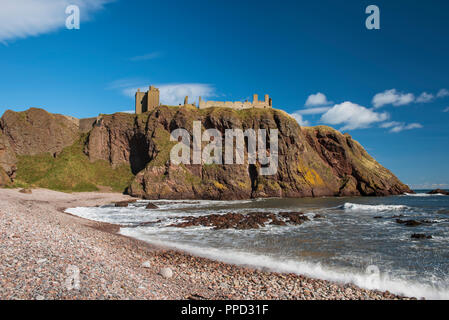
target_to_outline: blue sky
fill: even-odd
[[[250,98],[254,93],[271,95],[275,107],[287,111],[305,125],[326,124],[350,133],[381,163],[413,187],[449,187],[449,171],[446,166],[449,155],[449,54],[449,2],[444,0],[422,1],[401,0],[387,1],[335,0],[307,1],[221,0],[159,1],[115,0],[0,0],[0,114],[9,109],[18,111],[36,107],[81,118],[134,109],[133,90],[155,84],[161,88],[164,103],[179,104],[187,93],[195,99],[199,95],[212,100],[240,100]],[[79,30],[67,30],[65,9],[70,3],[80,6],[81,24]],[[380,8],[380,30],[367,30],[365,8],[373,3]]]

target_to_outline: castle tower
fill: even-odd
[[[137,114],[141,114],[143,111],[143,106],[147,107],[146,106],[145,99],[145,92],[141,92],[140,89],[138,89],[135,96],[135,113]]]
[[[253,104],[257,104],[258,102],[258,96],[259,95],[255,94],[253,96]]]
[[[269,105],[269,99],[270,99],[268,94],[265,94],[265,104],[268,105]]]
[[[188,96],[186,96],[184,100],[184,106],[187,106],[188,104]]]
[[[150,86],[148,91],[146,93],[142,92],[138,89],[135,96],[135,112],[136,114],[140,114],[146,112],[155,108],[159,106],[159,102],[160,96],[159,89],[155,88],[154,86]]]
[[[149,90],[147,93],[147,108],[144,112],[151,110],[159,106],[160,102],[160,94],[159,89],[158,89],[151,85],[149,88]]]

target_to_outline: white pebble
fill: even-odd
[[[168,278],[167,279],[172,277],[173,275],[173,271],[169,268],[163,268],[162,270],[161,268],[160,275],[162,275],[164,278]]]
[[[151,268],[151,264],[150,261],[146,261],[140,265],[144,268]]]

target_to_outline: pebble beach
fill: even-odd
[[[355,300],[410,299],[385,292],[365,290],[349,284],[340,284],[293,274],[281,274],[249,267],[236,266],[193,256],[185,253],[154,246],[147,243],[119,235],[119,226],[87,220],[64,213],[65,208],[83,206],[95,206],[133,199],[128,196],[115,193],[63,193],[42,189],[33,189],[31,194],[22,193],[17,189],[0,189],[0,299],[63,300],[79,299],[84,300],[109,299],[218,300],[222,299],[265,300],[320,300],[324,299]]]

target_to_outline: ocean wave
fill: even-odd
[[[445,196],[442,194],[435,194],[419,193],[414,194],[406,193],[401,196],[416,197],[426,197],[441,196]]]
[[[377,268],[367,268],[367,272],[357,272],[347,269],[341,269],[325,266],[319,263],[304,261],[285,259],[247,252],[235,249],[229,249],[193,246],[182,243],[174,242],[165,242],[155,239],[136,229],[126,228],[121,228],[120,234],[148,242],[155,245],[187,252],[196,256],[241,266],[250,266],[258,268],[265,268],[273,272],[290,273],[341,283],[351,283],[359,287],[371,290],[389,291],[395,294],[418,298],[435,299],[449,299],[449,290],[447,287],[441,288],[436,285],[426,284],[394,278],[385,273],[380,272],[372,274],[372,270]]]
[[[376,205],[369,205],[350,203],[346,203],[343,205],[339,207],[342,209],[348,211],[370,211],[374,212],[389,211],[404,211],[410,209],[410,207],[403,205],[382,205],[384,204]]]

